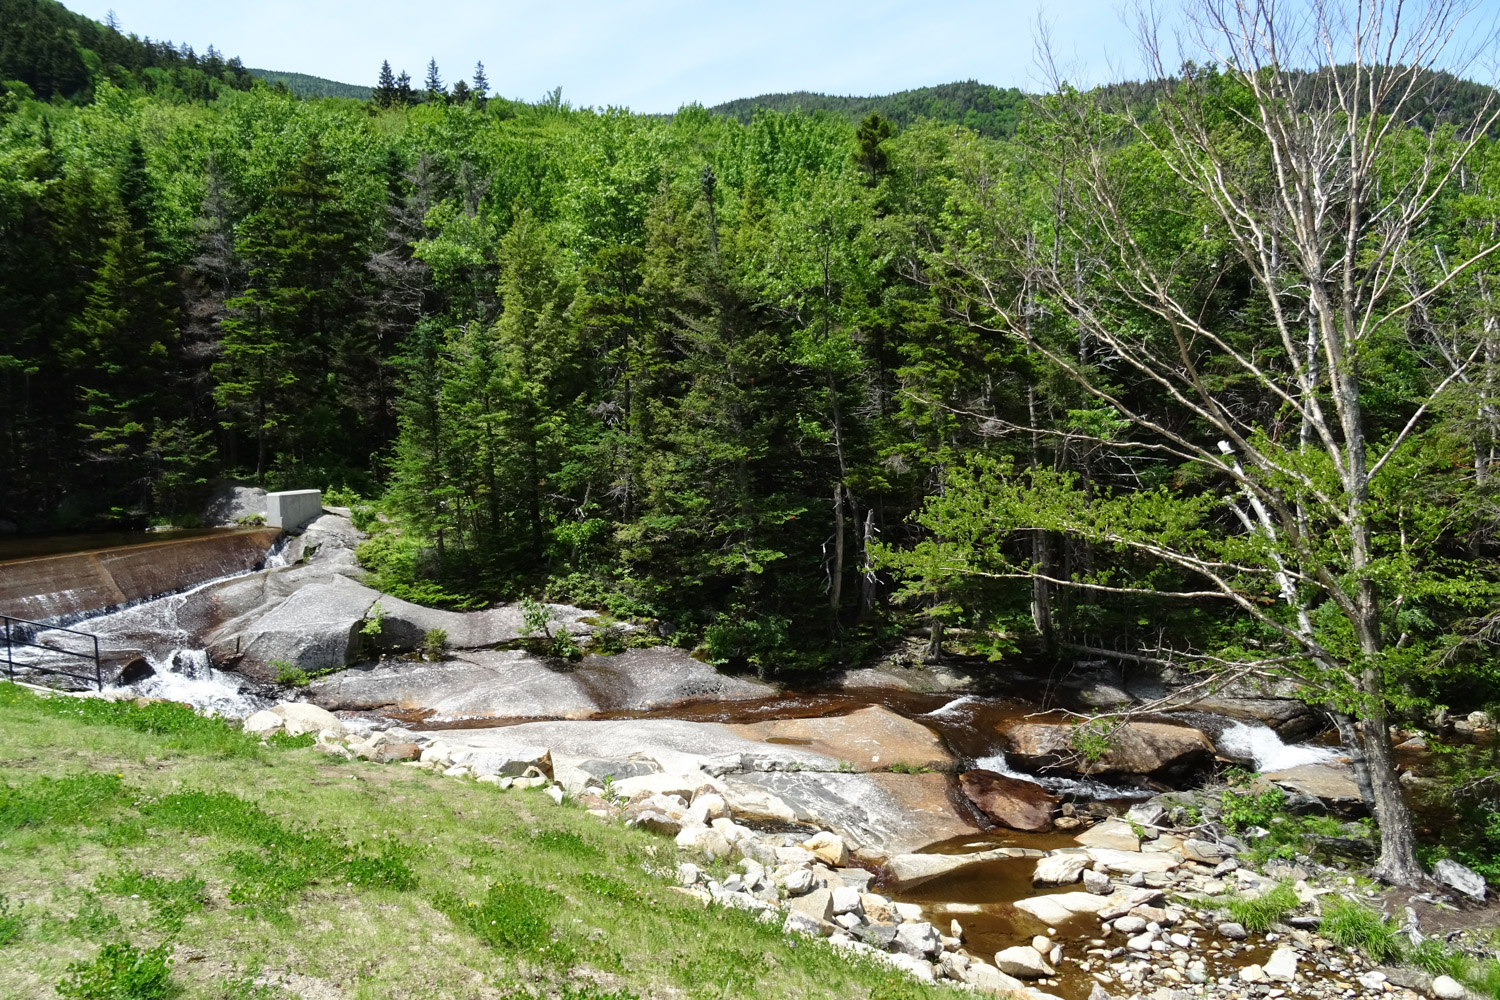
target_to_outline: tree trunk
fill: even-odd
[[[1352,717],[1343,712],[1330,712],[1339,732],[1341,742],[1350,759],[1362,800],[1373,815],[1375,808],[1375,798],[1362,741]]]
[[[935,664],[942,661],[943,625],[942,620],[932,619],[929,642],[923,658],[924,663]]]
[[[1376,877],[1390,884],[1406,887],[1419,887],[1431,882],[1416,856],[1416,843],[1410,811],[1399,783],[1390,736],[1382,704],[1376,697],[1367,702],[1373,706],[1363,718],[1363,742],[1374,802],[1374,815],[1381,841],[1381,852],[1374,871]]]
[[[870,549],[873,541],[874,527],[874,511],[873,507],[865,512],[862,542],[861,588],[860,601],[860,616],[862,620],[872,610],[878,596],[878,579],[870,555]]]
[[[834,553],[830,576],[829,598],[831,615],[830,626],[833,631],[837,631],[842,595],[842,582],[845,554],[845,527],[844,494],[842,485],[836,484],[833,490],[834,534]]]
[[[257,483],[264,487],[267,462],[267,441],[265,417],[265,401],[263,397],[258,400],[257,417]]]
[[[1045,650],[1050,652],[1053,646],[1053,632],[1050,589],[1047,581],[1038,576],[1032,576],[1032,615],[1035,628],[1042,641]],[[1034,564],[1040,572],[1047,573],[1048,548],[1045,532],[1039,529],[1032,532],[1032,556]]]

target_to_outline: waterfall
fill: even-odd
[[[201,649],[176,649],[165,657],[145,657],[156,673],[130,686],[138,695],[188,703],[202,713],[241,718],[273,705],[277,699],[266,698],[253,693],[243,679],[223,671],[214,671],[206,651]]]
[[[1220,733],[1217,740],[1218,749],[1226,756],[1253,761],[1256,771],[1273,772],[1303,765],[1325,762],[1341,754],[1340,749],[1309,744],[1286,744],[1275,731],[1263,724],[1235,721]]]

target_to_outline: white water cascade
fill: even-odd
[[[150,656],[145,657],[155,670],[155,674],[128,686],[139,695],[187,703],[202,713],[242,718],[272,705],[278,700],[257,695],[238,676],[213,670],[206,650],[173,650],[165,661],[161,662]]]
[[[975,767],[1042,786],[1054,794],[1071,796],[1084,800],[1104,800],[1145,799],[1154,795],[1154,791],[1126,786],[1116,786],[1099,780],[1083,777],[1078,778],[1029,774],[1012,769],[1003,751],[977,759],[973,762]]]
[[[1338,748],[1308,744],[1286,744],[1274,730],[1264,724],[1235,721],[1220,733],[1216,741],[1219,751],[1224,755],[1253,761],[1256,771],[1273,772],[1308,764],[1324,763],[1342,753]]]

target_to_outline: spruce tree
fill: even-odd
[[[438,65],[434,59],[430,59],[427,69],[426,77],[424,82],[425,100],[431,103],[444,103],[447,98],[446,88],[441,78]]]
[[[148,244],[154,241],[150,235],[155,208],[156,194],[148,174],[144,147],[137,136],[131,136],[127,144],[125,157],[120,170],[117,186],[121,205],[128,227],[143,234]]]
[[[472,90],[475,97],[481,104],[489,95],[489,83],[483,62],[478,61],[472,79]]]
[[[145,234],[122,217],[116,219],[104,243],[102,260],[88,288],[85,311],[74,323],[72,346],[67,356],[76,378],[77,425],[86,435],[86,458],[102,472],[100,487],[120,505],[143,505],[148,497],[139,493],[122,494],[132,484],[150,481],[143,461],[158,419],[170,401],[172,348],[176,338],[176,316],[172,287],[156,255],[146,245]]]
[[[460,105],[468,103],[473,95],[466,81],[460,79],[454,85],[452,95],[453,102]]]
[[[522,209],[501,244],[502,274],[499,289],[504,309],[496,329],[503,363],[507,401],[502,424],[507,441],[513,482],[518,484],[527,534],[535,556],[539,556],[545,543],[544,495],[560,492],[548,486],[564,459],[568,406],[576,397],[577,333],[571,308],[576,292],[574,281],[564,269],[561,252],[531,211]]]
[[[380,70],[378,82],[372,93],[371,99],[376,106],[382,108],[389,108],[394,104],[397,98],[397,89],[396,80],[388,60],[383,62]]]
[[[216,400],[230,412],[231,425],[254,436],[256,444],[256,475],[262,479],[269,470],[275,446],[285,448],[285,462],[325,465],[337,451],[360,439],[343,422],[355,420],[358,412],[339,375],[348,359],[366,350],[356,335],[360,322],[353,295],[362,260],[359,221],[352,216],[332,178],[333,168],[317,139],[312,141],[291,174],[271,192],[266,207],[242,224],[236,250],[249,264],[249,288],[229,302],[220,359],[213,367]]]
[[[404,377],[404,390],[397,409],[400,430],[391,464],[391,483],[385,500],[403,520],[427,534],[435,542],[437,558],[436,574],[439,580],[444,579],[449,543],[463,544],[465,538],[464,497],[456,488],[462,480],[459,469],[473,460],[473,455],[455,452],[452,402],[445,389],[452,364],[444,359],[445,334],[435,321],[419,322],[396,364]]]
[[[411,85],[411,79],[408,73],[403,70],[396,79],[395,104],[402,106],[410,106],[416,103],[416,93]]]

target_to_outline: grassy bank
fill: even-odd
[[[603,822],[535,791],[503,791],[402,766],[336,761],[293,740],[268,745],[179,707],[46,699],[0,683],[0,998],[333,998],[549,997],[561,1000],[624,1000],[629,997],[866,997],[888,1000],[956,995],[805,939],[793,939],[741,912],[706,909],[668,888],[675,853],[669,839]]]

